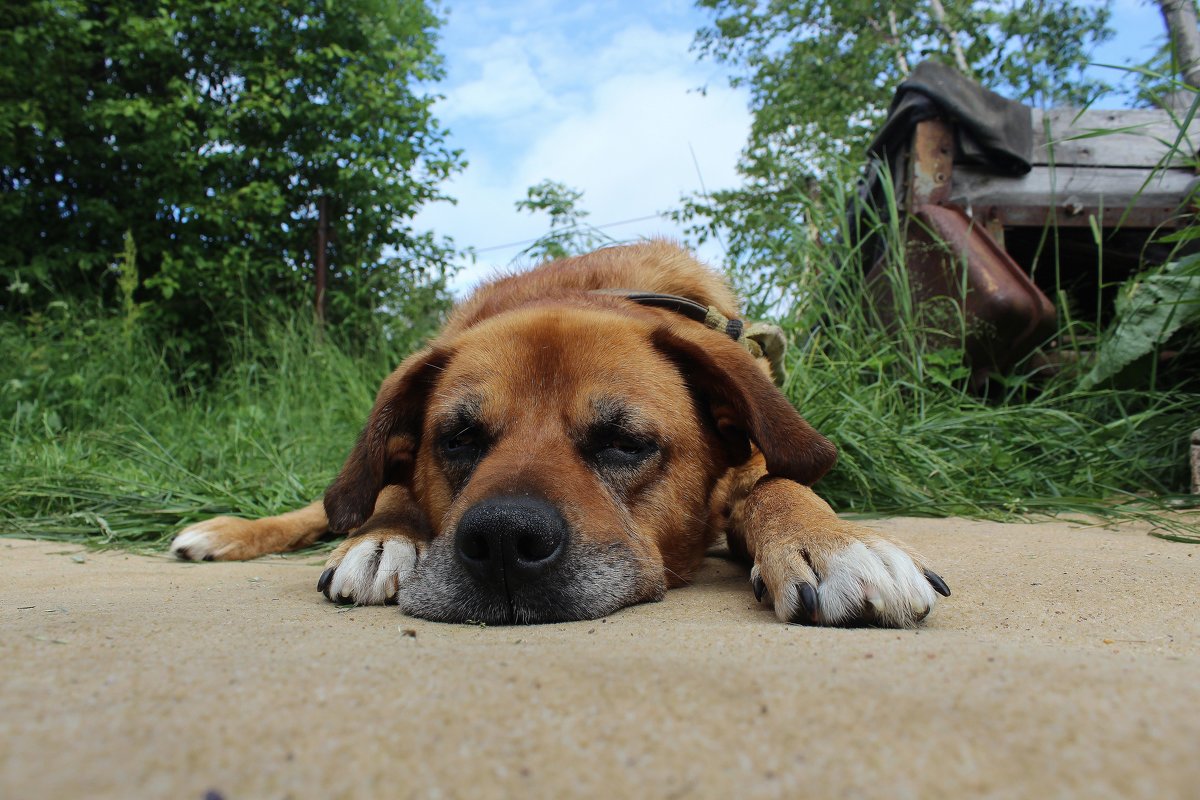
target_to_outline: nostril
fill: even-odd
[[[518,558],[526,562],[538,562],[543,561],[551,557],[557,549],[559,541],[551,537],[539,535],[531,532],[522,532],[517,535],[515,543],[515,551]]]
[[[490,553],[489,543],[484,535],[462,537],[459,542],[459,550],[463,557],[473,561],[481,562],[485,562],[489,559]]]

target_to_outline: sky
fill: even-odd
[[[444,187],[458,204],[439,203],[421,212],[415,224],[452,237],[459,246],[477,250],[475,263],[464,261],[451,286],[458,295],[497,270],[510,269],[524,246],[547,230],[548,218],[516,211],[514,203],[525,196],[526,189],[548,177],[585,192],[580,206],[589,212],[588,221],[622,242],[656,235],[682,238],[682,231],[660,214],[678,205],[683,195],[737,185],[736,163],[749,129],[748,94],[728,87],[725,69],[690,50],[695,31],[709,21],[709,13],[684,0],[612,0],[601,2],[547,0],[447,2],[440,46],[445,58],[446,79],[436,88],[444,96],[434,112],[450,133],[450,145],[462,149],[469,166]],[[1148,0],[1115,0],[1112,25],[1117,35],[1095,53],[1096,62],[1121,64],[1147,59],[1163,36],[1162,16]],[[706,260],[719,261],[719,250],[699,253]]]

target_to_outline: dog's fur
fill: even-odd
[[[350,535],[331,555],[318,587],[331,599],[365,604],[395,602],[408,614],[440,620],[522,623],[596,618],[635,603],[661,599],[666,589],[688,583],[710,545],[724,533],[732,552],[752,563],[751,582],[758,597],[768,592],[779,619],[803,623],[913,625],[927,615],[945,584],[907,547],[842,520],[809,488],[835,461],[835,447],[808,425],[772,383],[765,366],[730,338],[684,316],[596,290],[622,289],[678,295],[736,318],[737,301],[724,281],[673,244],[653,242],[605,249],[486,283],[456,309],[442,333],[384,381],[364,430],[322,503],[267,519],[215,518],[180,531],[170,549],[184,559],[246,559],[305,546],[329,531]]]

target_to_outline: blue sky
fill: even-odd
[[[582,190],[590,222],[599,225],[639,220],[606,228],[608,234],[622,240],[655,235],[680,236],[679,230],[655,214],[678,204],[680,196],[694,192],[737,184],[735,165],[750,122],[745,93],[727,88],[724,70],[709,61],[700,62],[689,49],[695,31],[707,22],[707,14],[684,0],[623,0],[601,3],[530,0],[492,2],[448,3],[440,40],[448,77],[438,88],[446,98],[437,105],[437,116],[451,131],[451,144],[464,150],[470,166],[446,188],[459,204],[440,204],[423,211],[416,222],[479,250],[478,263],[465,265],[453,284],[460,293],[493,271],[507,267],[526,241],[545,232],[546,218],[516,212],[513,204],[534,184],[548,177]],[[1115,0],[1113,24],[1117,36],[1096,53],[1097,62],[1125,63],[1146,58],[1164,34],[1161,16],[1150,0]],[[701,254],[716,261],[719,252]]]

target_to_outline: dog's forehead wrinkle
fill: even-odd
[[[634,434],[649,435],[655,433],[658,427],[654,415],[641,407],[640,403],[626,395],[602,394],[591,396],[589,405],[592,413],[589,422],[594,425],[609,425]]]
[[[602,357],[611,353],[614,347],[624,351],[650,349],[644,322],[634,320],[615,309],[600,310],[565,304],[561,306],[518,309],[484,320],[465,333],[464,337],[473,340],[470,347],[460,348],[460,354],[472,355],[481,351],[493,358],[497,355],[496,343],[503,342],[507,353],[540,360],[548,354],[559,354],[570,359]]]
[[[469,419],[481,417],[483,403],[482,399],[477,393],[471,392],[459,397],[453,404],[450,410],[455,417],[463,419]]]
[[[639,414],[626,397],[615,396],[610,394],[593,395],[590,403],[596,422],[619,424],[627,421],[631,418]]]
[[[489,434],[493,435],[497,433],[495,426],[488,421],[483,413],[483,401],[480,395],[471,391],[438,397],[429,416],[429,423],[435,432],[441,435],[449,435],[480,427],[485,428]]]

